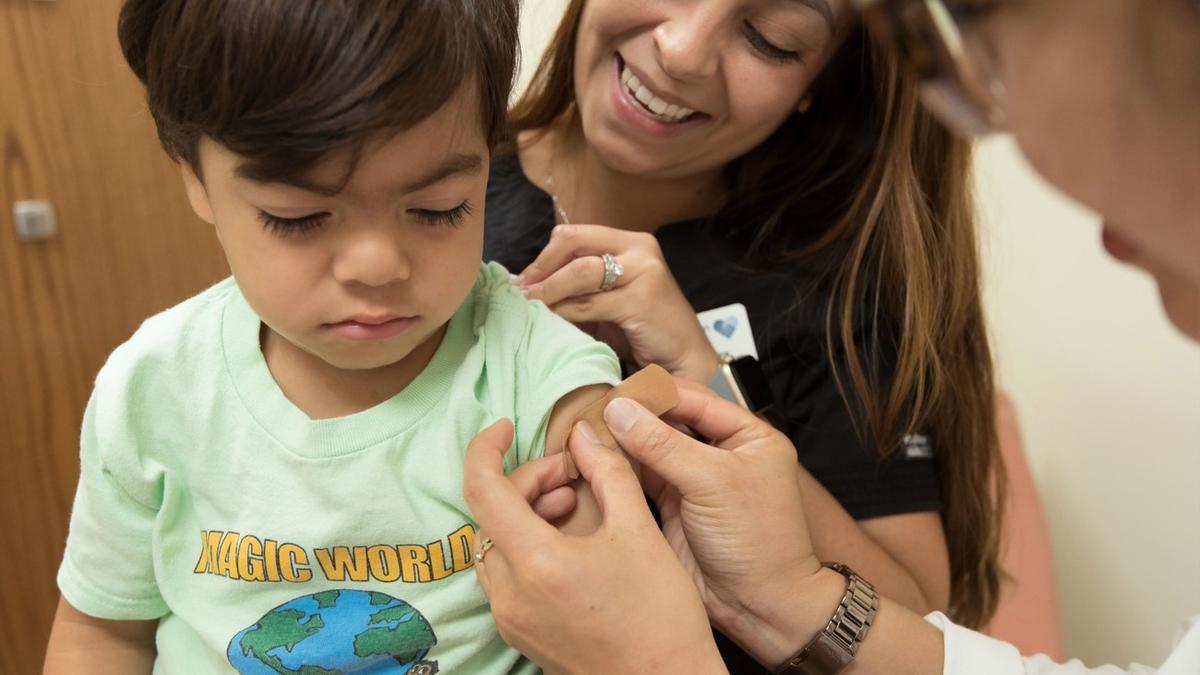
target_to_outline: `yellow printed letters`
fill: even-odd
[[[281,582],[300,583],[312,580],[317,569],[328,582],[384,582],[425,583],[442,580],[473,567],[474,526],[467,524],[441,539],[427,544],[385,544],[315,548],[311,554],[299,545],[236,532],[200,531],[201,546],[193,573],[221,576],[234,580],[275,583]],[[315,570],[310,560],[315,560]]]

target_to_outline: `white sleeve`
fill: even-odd
[[[925,616],[926,620],[944,633],[944,666],[943,675],[1152,675],[1155,671],[1147,667],[1135,665],[1127,669],[1110,666],[1089,669],[1081,661],[1073,660],[1064,664],[1056,663],[1046,656],[1023,657],[1013,645],[986,636],[954,624],[942,613],[936,612]]]

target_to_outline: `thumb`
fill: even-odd
[[[589,485],[602,515],[604,526],[622,529],[634,524],[652,528],[657,533],[657,527],[649,511],[640,483],[629,461],[619,452],[601,445],[585,420],[576,425],[569,439],[569,447],[582,477]]]
[[[477,434],[469,445],[473,448],[477,448],[477,452],[499,454],[502,458],[508,451],[512,442],[514,430],[512,421],[506,418],[501,418]]]
[[[528,478],[516,481],[522,485],[517,485],[504,474],[503,458],[513,439],[513,425],[508,419],[502,419],[481,432],[469,443],[464,464],[463,490],[465,499],[480,528],[497,542],[524,541],[526,536],[534,539],[550,536],[554,531],[552,527],[536,515],[529,505],[529,501],[536,496],[538,481],[529,479],[527,470],[523,475]],[[562,465],[556,462],[545,465],[552,469]]]
[[[604,411],[604,419],[613,436],[627,453],[685,494],[710,481],[717,464],[725,453],[688,436],[661,420],[635,401],[617,397],[607,405]]]

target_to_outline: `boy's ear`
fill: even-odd
[[[204,185],[188,162],[182,160],[180,164],[182,177],[189,201],[195,213],[203,220],[211,224],[215,224],[215,217]]]

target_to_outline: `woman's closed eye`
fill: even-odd
[[[800,52],[784,49],[771,42],[749,21],[743,21],[743,34],[748,42],[755,51],[768,60],[779,63],[788,63],[803,62],[803,56]]]

